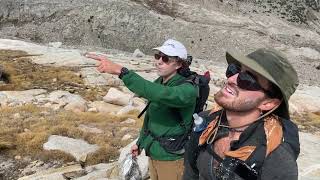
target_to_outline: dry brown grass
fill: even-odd
[[[80,113],[76,114],[72,112],[62,110],[58,112],[45,108],[40,108],[33,105],[24,106],[12,108],[8,107],[4,108],[0,108],[0,152],[5,153],[11,156],[19,155],[22,156],[30,156],[36,159],[41,159],[45,161],[52,160],[60,160],[66,162],[75,160],[70,155],[59,151],[44,151],[42,146],[47,140],[50,135],[60,135],[85,140],[92,144],[98,144],[101,149],[93,154],[90,154],[87,158],[87,164],[93,164],[103,162],[108,162],[115,159],[119,154],[118,150],[129,142],[121,141],[122,136],[129,132],[135,136],[137,136],[141,120],[137,120],[137,124],[129,125],[120,124],[120,122],[130,117],[131,118],[136,119],[137,112],[118,117],[106,114],[90,113]],[[78,127],[80,124],[93,126],[102,130],[104,133],[98,134],[81,131]],[[14,118],[14,114],[18,113],[20,114],[20,118]],[[120,130],[124,127],[129,127],[125,132]]]
[[[309,124],[312,126],[314,126],[320,128],[320,112],[316,112],[314,113],[308,113],[308,119],[310,120]]]
[[[86,160],[86,164],[94,164],[106,162],[110,161],[114,161],[118,156],[118,149],[114,147],[108,146],[104,147],[102,147],[96,152],[89,155]]]
[[[47,140],[50,135],[59,135],[83,139],[92,144],[98,144],[101,148],[97,153],[88,156],[89,163],[102,162],[106,162],[118,155],[118,149],[124,146],[124,142],[119,139],[127,132],[120,132],[122,125],[118,123],[129,117],[135,118],[137,113],[135,112],[123,117],[111,116],[106,114],[86,113],[75,114],[71,112],[63,111],[56,112],[49,109],[41,108],[32,105],[28,105],[17,108],[11,108],[9,107],[0,109],[0,151],[12,156],[19,155],[23,156],[25,155],[46,160],[58,159],[64,161],[70,161],[75,159],[69,155],[59,151],[44,151],[42,146]],[[67,90],[72,93],[79,94],[87,100],[101,100],[106,93],[109,87],[87,87],[80,76],[75,73],[80,69],[65,67],[54,67],[35,64],[29,59],[29,54],[23,51],[9,50],[0,50],[0,64],[4,71],[3,79],[7,84],[0,84],[0,91],[9,90],[25,90],[38,88],[45,89],[49,91],[60,90]],[[78,127],[81,124],[88,124],[98,128],[105,132],[101,134],[96,134],[81,131]],[[130,127],[137,130],[141,123],[139,120],[137,124]],[[15,113],[19,113],[20,117],[14,117]],[[135,136],[138,132],[132,132]]]
[[[319,131],[320,125],[320,112],[307,112],[309,113],[299,114],[294,114],[290,117],[298,124],[301,131],[314,132],[315,132]]]
[[[4,70],[4,80],[9,83],[0,85],[0,91],[11,90],[15,90],[40,89],[45,89],[49,91],[60,90],[66,90],[72,93],[80,94],[84,98],[91,101],[96,100],[100,100],[105,94],[108,91],[109,87],[103,86],[92,88],[85,85],[82,78],[77,74],[78,68],[62,67],[58,67],[46,66],[35,64],[30,60],[29,56],[26,52],[13,50],[0,50],[0,66],[2,66]]]
[[[0,58],[5,60],[9,60],[13,58],[24,57],[29,56],[29,54],[27,52],[18,50],[9,50],[1,49],[0,52]]]

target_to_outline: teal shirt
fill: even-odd
[[[147,152],[148,156],[155,160],[176,160],[182,158],[182,155],[173,154],[166,151],[160,146],[159,142],[155,140],[149,135],[145,135],[144,132],[145,127],[148,127],[148,129],[154,136],[167,136],[180,135],[185,133],[185,129],[181,126],[177,117],[177,113],[179,113],[186,127],[191,128],[192,122],[192,115],[195,108],[198,89],[190,83],[179,84],[185,78],[178,74],[174,75],[169,81],[164,84],[161,83],[162,79],[158,78],[155,82],[151,82],[143,78],[131,70],[127,75],[123,76],[122,80],[127,87],[133,92],[151,102],[145,116],[143,127],[140,132],[140,135],[137,143],[141,149],[144,149],[150,147]],[[146,120],[148,117],[148,124],[146,124]]]

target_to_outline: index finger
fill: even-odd
[[[84,55],[85,57],[93,59],[99,61],[103,60],[104,59],[100,56],[92,53],[85,53]]]

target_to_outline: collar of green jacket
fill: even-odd
[[[160,77],[155,80],[156,83],[159,83],[165,85],[165,86],[176,85],[177,81],[179,81],[179,82],[183,79],[184,79],[186,78],[180,75],[181,74],[176,73],[175,75],[170,78],[167,82],[163,83],[163,77]]]

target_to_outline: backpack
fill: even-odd
[[[196,101],[196,105],[195,108],[194,113],[198,113],[202,111],[206,108],[206,102],[208,98],[210,90],[209,84],[210,80],[210,76],[209,71],[205,72],[205,74],[204,75],[200,75],[195,72],[191,71],[188,68],[187,72],[183,72],[179,71],[179,74],[185,77],[186,79],[179,83],[177,84],[179,85],[185,83],[190,83],[193,85],[198,87],[198,93]]]
[[[194,86],[197,86],[198,91],[194,113],[198,113],[202,111],[205,107],[207,98],[208,98],[210,89],[209,86],[210,76],[208,71],[204,75],[200,75],[187,69],[188,70],[183,73],[178,73],[186,78],[176,84],[179,85],[186,83],[190,83]],[[147,129],[146,128],[144,133],[147,135],[150,135],[154,140],[158,141],[163,148],[168,152],[176,154],[182,154],[186,151],[185,150],[184,148],[186,143],[189,138],[191,131],[191,127],[187,127],[184,123],[182,118],[181,117],[180,113],[177,113],[177,121],[179,121],[180,125],[181,126],[185,129],[185,133],[181,135],[173,137],[159,137],[155,136]],[[138,116],[138,118],[140,118],[148,108],[149,104],[150,106],[150,101]],[[149,147],[145,149],[147,152]],[[173,111],[175,112],[174,108]]]
[[[209,71],[205,72],[205,74],[204,75],[200,75],[195,72],[191,71],[188,69],[184,69],[183,71],[179,71],[178,73],[186,78],[186,79],[183,80],[177,83],[177,85],[180,85],[186,83],[190,83],[193,85],[198,87],[198,92],[196,101],[196,105],[194,111],[194,113],[198,113],[202,111],[206,108],[206,102],[208,98],[210,90],[209,84],[210,80],[210,76]],[[139,119],[144,113],[147,109],[150,103],[149,101],[148,103],[138,116]]]

